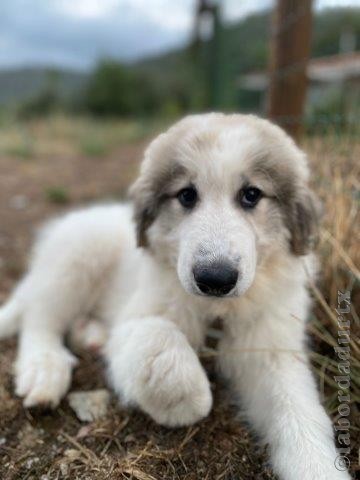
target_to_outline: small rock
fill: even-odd
[[[70,406],[74,411],[79,420],[86,422],[90,422],[98,419],[106,415],[106,414],[110,399],[110,393],[105,388],[86,392],[73,392],[68,395],[68,401]]]
[[[41,460],[37,457],[33,457],[28,459],[27,460],[25,464],[25,468],[30,469],[34,466],[34,464],[38,463]]]
[[[123,443],[127,443],[136,442],[136,438],[134,434],[129,434],[127,435],[126,435],[123,441],[125,442]]]
[[[60,469],[62,476],[67,477],[69,472],[69,467],[67,463],[61,462],[60,465]]]
[[[4,445],[6,442],[6,438],[4,437],[0,437],[0,446]]]
[[[84,426],[82,426],[79,430],[76,436],[77,439],[81,439],[87,437],[90,433],[92,431],[92,427],[88,425]]]
[[[65,457],[71,462],[72,462],[80,458],[82,453],[75,449],[67,449],[64,453]]]

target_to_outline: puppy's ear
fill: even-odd
[[[287,208],[286,222],[291,235],[290,240],[290,247],[292,252],[296,255],[304,255],[310,252],[317,244],[319,235],[319,225],[322,214],[322,210],[320,202],[314,194],[307,188],[301,188],[294,196]]]
[[[134,219],[136,227],[137,247],[148,247],[147,231],[148,229],[154,221],[158,213],[160,205],[158,195],[150,181],[140,176],[130,189],[129,193],[134,203]]]
[[[169,185],[178,177],[184,175],[186,171],[181,165],[174,161],[168,162],[163,162],[160,166],[148,161],[141,169],[140,175],[133,185],[130,189],[129,193],[134,203],[134,220],[136,224],[137,236],[137,243],[139,247],[149,247],[147,235],[147,231],[157,217],[163,205],[169,198]],[[152,144],[156,146],[165,135],[162,135]],[[153,157],[159,160],[161,157]]]

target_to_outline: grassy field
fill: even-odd
[[[133,143],[144,138],[161,127],[162,122],[136,121],[113,119],[96,120],[92,118],[80,116],[70,118],[62,114],[53,115],[46,119],[37,119],[21,122],[17,119],[8,115],[0,116],[0,153],[1,157],[8,156],[25,160],[36,159],[40,157],[76,156],[81,155],[93,158],[101,158],[112,152],[115,148],[123,144]]]
[[[181,479],[188,480],[273,479],[266,461],[266,449],[258,445],[246,426],[238,417],[230,395],[215,374],[212,361],[204,358],[214,390],[215,404],[211,415],[199,424],[186,429],[168,430],[156,425],[141,413],[122,410],[113,397],[109,413],[103,420],[86,424],[79,422],[65,399],[55,412],[26,411],[14,395],[11,374],[15,343],[14,339],[0,342],[0,478],[5,480],[26,479],[113,479],[160,480]],[[134,177],[144,148],[150,136],[160,129],[161,124],[115,121],[97,122],[84,118],[70,119],[60,115],[48,119],[22,123],[2,118],[0,132],[0,303],[4,300],[26,265],[27,252],[36,227],[50,216],[99,199],[123,198],[127,187]],[[333,378],[338,372],[334,348],[338,343],[337,304],[338,290],[351,290],[351,392],[351,421],[352,467],[353,475],[359,475],[358,450],[360,443],[360,344],[360,326],[356,311],[360,304],[359,285],[359,166],[360,142],[353,136],[328,132],[326,136],[305,138],[302,143],[309,156],[313,171],[312,184],[324,203],[324,214],[319,251],[322,269],[318,284],[312,286],[315,307],[309,323],[309,335],[313,347],[312,362],[324,405],[336,422],[338,415],[338,387]],[[75,373],[72,390],[87,390],[106,385],[102,360],[87,352],[79,352],[80,364]]]

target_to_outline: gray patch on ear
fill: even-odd
[[[130,190],[130,194],[134,201],[135,210],[134,219],[136,225],[137,243],[138,247],[148,247],[147,230],[155,220],[165,200],[169,198],[168,189],[172,182],[181,175],[184,175],[185,171],[184,167],[174,162],[166,171],[148,173],[149,177],[152,175],[152,178],[148,178],[142,176],[138,179]]]
[[[263,175],[273,183],[275,191],[275,198],[282,210],[286,226],[290,233],[290,247],[292,252],[296,255],[304,255],[314,248],[318,239],[318,229],[321,212],[320,202],[309,189],[300,187],[297,183],[297,179],[290,164],[278,165],[265,162],[264,159],[259,159],[252,165],[252,172]]]
[[[291,235],[290,242],[291,251],[296,255],[305,255],[315,247],[318,240],[320,213],[320,203],[312,192],[306,190],[294,197],[292,202],[286,207],[286,223]]]
[[[151,207],[145,207],[142,209],[137,209],[135,206],[135,213],[134,218],[136,225],[136,231],[137,243],[138,247],[148,247],[148,241],[146,233],[148,229],[156,218],[159,208]]]
[[[261,175],[268,181],[273,185],[275,192],[275,197],[281,204],[285,204],[293,195],[295,187],[292,170],[285,165],[282,165],[281,168],[277,165],[266,163],[263,159],[259,159],[255,161],[250,172],[250,175],[253,174]]]

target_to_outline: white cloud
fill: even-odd
[[[112,13],[112,12],[116,7],[119,2],[116,0],[56,0],[54,3],[55,8],[64,13],[70,16],[79,18],[88,19],[103,17]]]
[[[143,0],[128,0],[126,1],[119,1],[120,5],[126,3],[139,14],[143,15],[151,21],[166,29],[175,29],[179,31],[188,30],[192,26],[196,0],[182,0],[178,1],[174,0],[153,0],[149,1]]]
[[[355,6],[360,7],[360,0],[316,0],[315,5],[318,8],[326,8],[345,7],[353,7]]]
[[[193,13],[195,6],[195,0],[183,0],[179,2],[168,0],[79,0],[55,0],[54,5],[60,12],[74,18],[83,19],[97,19],[109,16],[122,14],[123,20],[128,20],[133,17],[140,17],[167,29],[186,30],[191,26],[193,18]]]
[[[246,0],[242,1],[236,0],[225,0],[224,5],[224,14],[225,20],[234,21],[239,19],[245,16],[260,10],[270,8],[275,4],[275,0]]]
[[[100,57],[109,56],[124,60],[129,60],[151,55],[182,46],[189,40],[193,28],[194,12],[197,0],[0,0],[0,66],[47,64],[85,68],[91,67]],[[225,21],[236,21],[252,12],[273,6],[275,0],[222,0]],[[359,5],[360,0],[315,0],[315,7]]]

